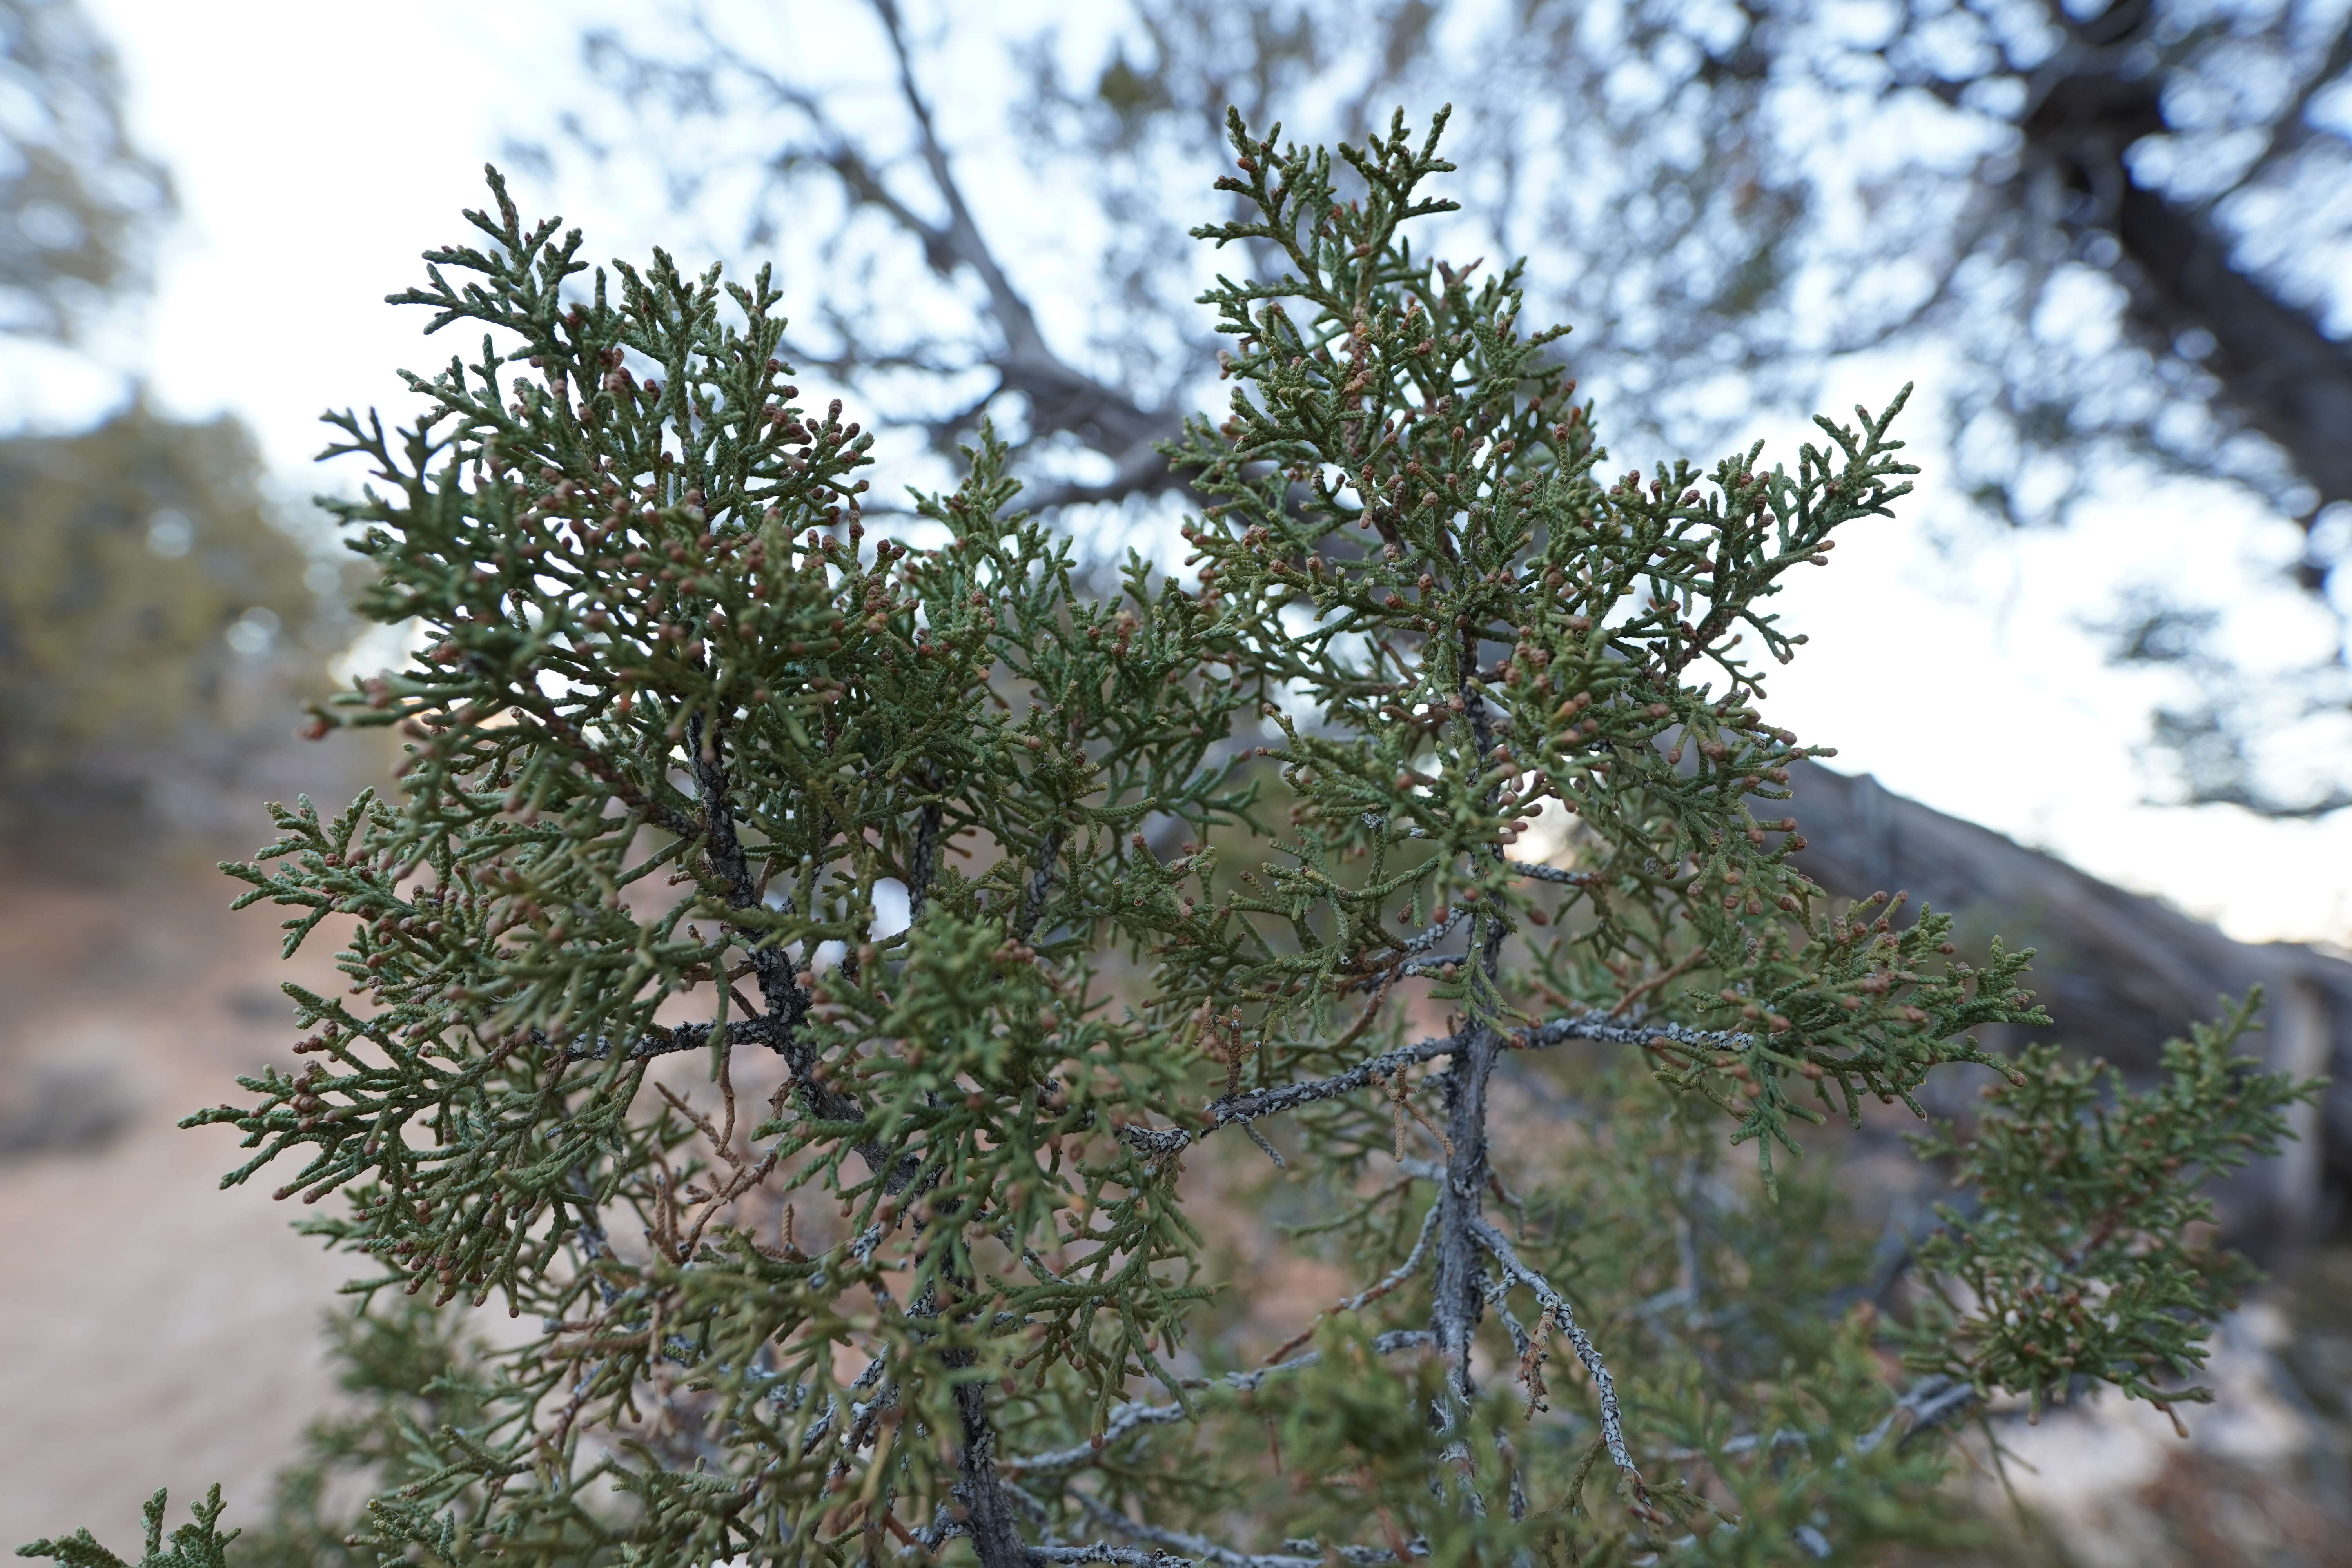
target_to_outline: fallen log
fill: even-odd
[[[2336,1220],[2339,1197],[2352,1183],[2352,963],[2300,943],[2242,943],[2154,898],[2126,891],[1998,833],[1889,792],[1869,775],[1849,776],[1811,763],[1792,771],[1793,809],[1806,844],[1794,861],[1831,892],[1850,898],[1898,889],[1956,918],[1963,942],[1979,946],[1997,931],[2009,945],[2035,947],[2032,985],[2055,1021],[2047,1037],[2112,1062],[2137,1079],[2156,1072],[2162,1044],[2258,985],[2265,994],[2261,1030],[2244,1047],[2277,1070],[2333,1079],[2320,1104],[2297,1109],[2294,1144],[2217,1193],[2232,1240],[2272,1262]],[[2019,1031],[1990,1046],[2024,1043]]]

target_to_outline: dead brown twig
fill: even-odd
[[[1628,990],[1609,1012],[1611,1016],[1622,1016],[1637,1000],[1678,978],[1698,964],[1707,955],[1705,948],[1695,951],[1667,969]]]
[[[730,1176],[698,1202],[700,1212],[682,1243],[676,1242],[677,1217],[672,1186],[666,1171],[663,1184],[664,1202],[670,1213],[668,1236],[675,1247],[672,1256],[681,1263],[694,1257],[711,1221],[766,1179],[778,1163],[775,1150],[755,1163],[748,1160],[733,1147],[739,1112],[727,1055],[721,1053],[718,1079],[723,1104],[723,1123],[715,1126],[708,1116],[695,1109],[666,1085],[656,1085],[657,1091],[669,1105],[698,1130],[712,1147],[716,1159],[729,1166]]]

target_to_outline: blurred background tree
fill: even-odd
[[[341,568],[313,556],[268,489],[253,440],[232,416],[188,423],[158,412],[137,392],[95,428],[0,437],[0,831],[26,847],[61,826],[116,832],[141,818],[183,827],[217,826],[220,785],[251,774],[250,763],[285,736],[293,710],[344,635],[336,605]],[[72,0],[0,0],[0,331],[72,346],[121,323],[147,284],[152,247],[174,209],[163,168],[131,144],[124,125],[121,80],[112,50]]]
[[[203,786],[232,777],[243,749],[284,735],[299,687],[317,673],[325,624],[303,548],[278,521],[251,438],[235,419],[177,423],[137,401],[91,431],[0,439],[0,788],[17,818],[112,816],[154,807],[181,819],[204,815]]]
[[[131,145],[124,122],[121,77],[114,52],[75,0],[0,0],[0,88],[6,108],[0,117],[0,330],[61,342],[74,341],[123,293],[144,284],[153,233],[174,211],[171,184],[162,166]]]
[[[2252,668],[2219,635],[2229,607],[2136,584],[2103,608],[2118,660],[2169,666],[2181,679],[2150,727],[2159,786],[2175,798],[2308,816],[2352,802],[2341,764],[2352,732],[2339,565],[2352,547],[2352,10],[2340,0],[1538,0],[1500,8],[1424,0],[1134,0],[1117,21],[1052,8],[1027,45],[1024,93],[992,102],[957,62],[969,27],[869,0],[869,48],[802,53],[786,17],[695,5],[584,39],[588,65],[654,134],[612,136],[593,110],[571,117],[569,141],[518,150],[545,160],[583,151],[659,190],[724,249],[763,250],[786,228],[829,261],[796,314],[803,353],[948,449],[982,411],[1023,431],[1029,476],[1061,504],[1147,500],[1172,484],[1153,452],[1215,371],[1215,348],[1187,312],[1204,279],[1180,236],[1199,215],[1169,193],[1199,188],[1226,102],[1307,136],[1358,136],[1391,106],[1455,102],[1468,133],[1466,254],[1529,255],[1530,305],[1578,326],[1565,357],[1618,416],[1627,453],[1716,440],[1733,410],[1804,405],[1842,361],[1890,351],[1936,367],[1948,468],[1984,517],[2011,527],[2061,526],[2116,484],[2217,481],[2293,521],[2299,542],[2273,563],[2326,626],[2319,655]],[[962,183],[1015,148],[1045,179],[1017,216],[976,223]],[[1091,81],[1065,79],[1063,34],[1111,31],[1108,63]],[[1087,315],[1084,335],[1052,333],[1032,305],[1046,294]]]

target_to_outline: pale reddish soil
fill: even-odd
[[[316,1330],[346,1267],[288,1228],[289,1207],[269,1201],[270,1182],[221,1193],[216,1180],[242,1158],[229,1130],[178,1131],[179,1116],[235,1093],[233,1076],[289,1057],[291,1008],[275,990],[282,979],[329,980],[332,942],[289,965],[278,961],[276,917],[262,910],[226,913],[233,885],[194,857],[172,857],[131,885],[83,890],[46,881],[0,880],[0,1095],[21,1142],[47,1119],[89,1121],[90,1106],[121,1115],[120,1131],[101,1145],[11,1152],[0,1161],[0,1549],[87,1525],[120,1552],[137,1543],[140,1503],[160,1485],[190,1501],[213,1481],[225,1483],[232,1521],[265,1509],[269,1474],[295,1451],[301,1428],[331,1397]]]

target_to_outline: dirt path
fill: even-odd
[[[333,944],[291,966],[278,962],[274,917],[260,910],[229,916],[227,879],[192,858],[151,873],[141,885],[96,891],[0,880],[0,1103],[14,1148],[0,1158],[0,1554],[30,1539],[87,1525],[119,1552],[137,1543],[140,1503],[158,1486],[170,1486],[178,1505],[223,1482],[234,1521],[264,1511],[270,1472],[294,1452],[302,1426],[332,1397],[319,1352],[318,1323],[347,1267],[289,1230],[289,1208],[268,1200],[269,1183],[221,1193],[216,1180],[241,1158],[233,1131],[177,1130],[178,1117],[234,1092],[233,1075],[290,1058],[291,1010],[275,987],[288,977],[325,983]],[[97,1146],[39,1147],[111,1122],[118,1130]]]

